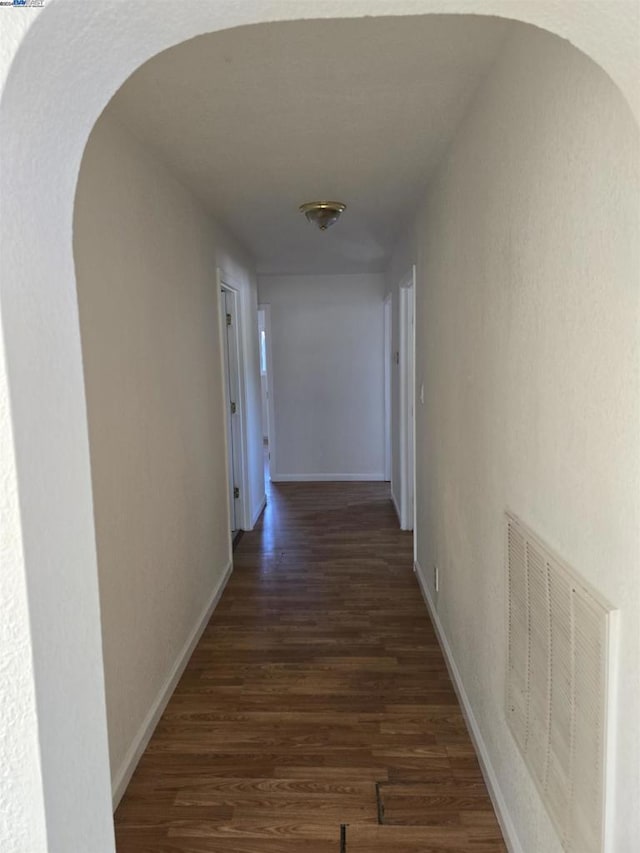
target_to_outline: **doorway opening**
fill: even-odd
[[[114,16],[96,15],[93,8],[70,16],[64,6],[38,18],[38,26],[20,48],[22,55],[11,67],[9,96],[3,98],[3,127],[8,127],[7,167],[7,221],[13,224],[5,239],[12,242],[11,263],[2,307],[7,320],[7,362],[12,392],[13,435],[29,437],[28,454],[21,443],[15,456],[25,523],[18,531],[11,556],[17,572],[26,571],[33,596],[31,622],[25,607],[18,612],[27,638],[33,637],[40,707],[47,706],[47,730],[56,732],[55,745],[42,736],[44,791],[56,790],[51,833],[71,822],[65,819],[65,809],[70,802],[78,821],[73,827],[79,837],[95,825],[101,802],[98,784],[84,785],[90,769],[92,783],[104,768],[100,682],[101,652],[97,627],[91,635],[87,626],[99,625],[93,528],[89,507],[90,484],[82,376],[73,285],[70,209],[82,142],[100,106],[140,61],[181,38],[243,23],[252,13],[250,7],[192,4],[193,15],[183,15],[172,30],[165,20],[152,21],[141,6],[131,19],[131,33],[137,25],[144,37],[125,40],[118,54],[90,55],[97,38],[108,42],[108,29],[121,26]],[[82,64],[82,50],[98,65],[90,87],[79,94],[72,114],[57,107],[69,85],[65,62],[72,68]],[[68,40],[74,47],[55,67],[56,73],[43,74],[50,45],[56,45],[55,28],[91,33],[90,38]],[[56,151],[47,148],[64,138],[67,157],[58,158],[59,175],[55,186],[64,191],[46,194],[46,172]],[[47,239],[32,241],[21,224],[28,221],[33,210]],[[51,619],[63,590],[67,611],[82,615],[77,621]],[[38,114],[46,133],[24,134],[24,115]],[[46,583],[52,561],[64,568],[64,582]],[[74,725],[64,724],[70,700],[75,704]],[[557,24],[562,33],[570,32],[570,19]],[[57,775],[76,784],[51,784]],[[88,792],[78,808],[77,791]],[[535,4],[529,4],[531,19],[536,20]],[[55,502],[41,499],[51,493],[57,496]],[[76,534],[69,538],[65,532],[72,526]],[[62,420],[58,415],[61,408],[69,415]],[[47,607],[38,607],[40,599],[47,600]],[[65,667],[55,666],[57,660],[64,660]]]

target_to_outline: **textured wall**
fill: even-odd
[[[44,816],[33,748],[39,735],[49,851],[90,850],[101,853],[113,850],[102,687],[98,597],[87,434],[71,235],[76,180],[86,139],[109,98],[135,68],[159,51],[202,32],[276,18],[443,12],[470,12],[517,17],[563,35],[602,64],[639,111],[637,39],[638,3],[630,2],[565,3],[552,0],[319,0],[302,4],[281,0],[247,0],[242,4],[211,4],[193,0],[167,5],[159,15],[156,0],[129,3],[80,4],[72,0],[58,0],[41,11],[2,8],[0,128],[2,141],[0,252],[3,260],[0,301],[8,374],[0,389],[0,456],[7,461],[3,483],[3,583],[10,583],[9,595],[1,597],[1,623],[10,625],[25,654],[30,642],[39,712],[36,729],[32,691],[21,693],[15,707],[3,680],[0,725],[11,730],[11,741],[2,741],[1,767],[15,762],[15,755],[25,750],[27,784],[3,777],[2,805],[11,822],[7,853],[40,853],[44,848],[41,826]],[[11,644],[2,647],[3,662],[13,656]],[[7,665],[22,668],[24,656]],[[29,609],[24,594],[25,578],[29,592]]]
[[[505,615],[503,512],[509,507],[621,610],[619,705],[613,713],[617,727],[615,853],[635,851],[640,827],[636,805],[640,797],[639,737],[640,693],[637,676],[640,659],[640,467],[638,453],[640,410],[638,312],[640,298],[638,132],[627,105],[600,69],[561,41],[539,31],[520,27],[507,43],[456,136],[429,189],[414,230],[418,274],[416,382],[425,382],[425,404],[417,407],[418,557],[426,582],[431,586],[433,565],[440,566],[438,610],[525,852],[561,850],[509,733],[504,719]],[[409,258],[394,261],[403,268]]]
[[[27,851],[45,849],[45,828],[41,785],[37,720],[29,624],[23,617],[28,607],[26,581],[21,563],[23,556],[19,535],[20,525],[18,501],[15,492],[15,461],[12,453],[6,453],[2,458],[0,477],[0,600],[2,611],[0,624],[0,749],[0,849]],[[6,438],[12,438],[8,398],[0,399],[0,430]],[[0,347],[0,384],[6,381],[5,351]],[[27,803],[35,804],[32,811],[24,808]]]
[[[45,850],[46,834],[39,750],[31,633],[28,617],[28,604],[19,502],[16,486],[17,475],[13,446],[14,441],[4,347],[0,345],[0,849],[10,851]],[[39,10],[29,9],[24,14],[0,19],[0,86],[4,83],[12,61],[24,36],[37,17]]]
[[[100,591],[110,758],[113,781],[119,781],[137,735],[230,559],[222,381],[216,265],[232,266],[249,288],[250,262],[223,236],[203,210],[152,155],[117,124],[104,117],[97,124],[88,143],[79,178],[75,218],[74,244],[88,415]]]
[[[374,274],[356,275],[286,276],[259,276],[259,302],[271,305],[271,323],[273,371],[272,384],[275,418],[275,444],[272,459],[273,479],[383,479],[384,470],[383,375],[383,276]]]

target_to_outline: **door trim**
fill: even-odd
[[[392,437],[391,433],[392,385],[392,294],[387,294],[383,304],[383,351],[384,365],[383,369],[384,395],[384,477],[385,481],[391,482],[392,476]]]
[[[400,525],[402,530],[415,530],[415,358],[415,292],[416,268],[414,264],[407,275],[401,280],[399,288],[399,322],[400,412],[399,446],[400,452]]]
[[[217,268],[217,283],[218,291],[225,291],[233,296],[235,323],[235,355],[237,359],[238,377],[238,400],[236,400],[236,426],[238,441],[237,453],[234,452],[235,469],[234,474],[235,485],[240,488],[240,496],[236,500],[235,508],[236,529],[251,530],[250,505],[247,427],[246,419],[247,415],[246,366],[245,316],[243,296],[242,292],[224,270]],[[225,430],[225,451],[227,458],[227,469],[229,464],[230,442],[227,433],[227,416],[224,420]],[[224,344],[226,335],[225,319],[220,311],[221,348]],[[223,374],[223,392],[226,405],[231,406],[226,391],[226,380]],[[222,360],[221,370],[224,371],[224,354],[221,350]],[[228,507],[229,525],[231,516],[231,507]]]
[[[258,310],[264,312],[264,320],[268,386],[267,414],[268,420],[269,458],[269,472],[271,479],[273,476],[273,472],[277,471],[276,460],[276,441],[275,418],[274,395],[274,381],[272,351],[271,334],[271,305],[267,303],[258,303]]]

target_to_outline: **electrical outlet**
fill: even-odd
[[[434,588],[435,592],[439,592],[439,568],[436,566],[433,567],[433,572]]]

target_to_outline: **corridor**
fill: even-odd
[[[118,808],[115,819],[118,853],[433,853],[437,851],[496,853],[505,849],[475,754],[412,568],[412,536],[399,530],[386,483],[272,483],[266,512],[254,531],[244,534],[234,555],[234,572]]]

